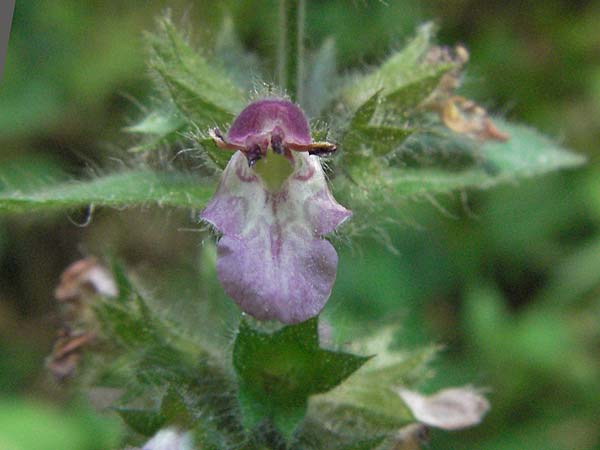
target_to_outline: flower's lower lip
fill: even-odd
[[[218,244],[217,274],[226,292],[244,311],[261,320],[276,319],[286,323],[301,322],[319,313],[329,297],[336,273],[337,255],[334,248],[322,236],[332,231],[350,216],[350,212],[336,202],[329,190],[318,158],[310,156],[306,153],[288,152],[291,160],[270,149],[267,158],[258,161],[252,169],[247,167],[243,152],[236,152],[224,172],[218,191],[201,214],[201,218],[210,223],[223,234]]]

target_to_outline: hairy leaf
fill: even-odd
[[[414,134],[394,154],[393,158],[381,158],[371,157],[345,169],[348,177],[337,177],[334,181],[334,187],[340,196],[348,198],[348,204],[353,209],[366,206],[370,209],[389,206],[395,199],[410,198],[471,188],[485,189],[501,183],[544,174],[553,171],[581,165],[585,160],[582,156],[569,152],[532,129],[496,119],[497,127],[511,136],[506,142],[488,141],[482,144],[452,133],[437,136],[430,134]],[[378,147],[372,145],[370,152]]]
[[[141,121],[131,126],[125,128],[126,132],[140,135],[143,141],[129,150],[132,152],[138,152],[158,149],[163,145],[172,144],[178,141],[189,127],[182,116],[175,111],[169,111],[155,110],[146,115]]]
[[[119,407],[114,409],[127,425],[136,432],[146,436],[152,436],[164,426],[166,421],[159,411],[150,410]]]
[[[4,191],[0,193],[0,212],[31,212],[35,210],[46,210],[85,207],[86,206],[102,206],[121,207],[150,204],[165,206],[192,208],[202,208],[214,191],[214,187],[203,183],[191,175],[173,172],[158,172],[146,170],[127,171],[84,181],[69,181],[48,186],[43,189],[35,191]]]
[[[308,396],[315,394],[325,392],[336,386],[366,362],[368,358],[347,353],[325,350],[320,347],[317,327],[318,319],[314,318],[297,325],[287,326],[271,334],[263,333],[252,328],[246,321],[242,321],[235,342],[233,352],[233,361],[239,384],[239,398],[244,424],[247,428],[254,427],[264,419],[270,419],[285,436],[289,437],[304,416],[306,411]]]
[[[165,426],[174,425],[183,429],[192,429],[198,441],[207,448],[230,448],[233,442],[242,442],[245,438],[239,420],[232,378],[219,357],[215,355],[211,346],[198,336],[183,334],[177,324],[162,319],[148,304],[118,265],[114,263],[120,294],[114,298],[99,298],[93,307],[99,324],[99,339],[112,357],[104,362],[104,366],[114,364],[113,370],[121,369],[123,376],[112,380],[111,387],[125,390],[117,411],[129,426],[138,432],[149,436]],[[163,398],[157,408],[156,397]]]
[[[393,54],[380,66],[368,75],[356,78],[340,92],[340,100],[344,103],[353,111],[357,110],[377,92],[381,92],[381,102],[391,107],[404,111],[415,106],[427,97],[437,85],[441,76],[456,66],[447,62],[427,62],[424,58],[432,46],[431,42],[435,32],[433,24],[429,23],[420,27],[416,36],[401,50]]]
[[[37,155],[38,156],[23,156],[5,161],[0,162],[0,193],[21,190],[28,190],[41,189],[56,183],[60,180],[67,176],[64,168],[59,165],[59,162],[51,158]]]
[[[189,429],[192,425],[192,420],[189,411],[180,395],[173,389],[169,389],[163,397],[161,404],[159,409],[140,409],[119,407],[115,409],[128,426],[144,436],[152,436],[163,427],[176,425],[183,429]]]
[[[330,428],[340,430],[350,435],[376,438],[385,433],[394,433],[403,426],[414,421],[411,411],[394,391],[394,387],[412,385],[423,376],[427,364],[435,352],[435,348],[427,348],[406,354],[389,351],[389,335],[383,333],[370,339],[368,350],[379,350],[372,359],[343,383],[331,391],[311,399],[309,411],[311,418],[325,424]]]
[[[245,99],[242,90],[236,86],[225,71],[215,63],[210,61],[191,47],[186,38],[175,26],[167,15],[158,22],[159,31],[148,36],[148,40],[151,50],[150,67],[160,84],[176,106],[184,115],[188,121],[201,128],[228,123],[236,113],[240,111],[244,105]]]
[[[512,124],[496,119],[499,128],[510,135],[510,139],[505,142],[487,141],[476,149],[479,162],[462,170],[445,170],[441,168],[422,169],[416,168],[390,168],[391,185],[395,194],[406,195],[422,192],[441,192],[472,187],[479,188],[487,188],[500,183],[543,174],[560,169],[575,167],[582,164],[585,160],[582,156],[569,152],[534,130],[525,126]]]
[[[202,151],[200,154],[203,158],[207,166],[208,167],[219,173],[226,167],[233,154],[233,152],[229,150],[221,149],[214,143],[213,139],[203,132],[192,132],[187,135],[200,147]]]

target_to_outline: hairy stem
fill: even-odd
[[[304,82],[305,76],[304,72],[305,68],[305,49],[304,45],[305,41],[305,32],[306,0],[298,0],[296,22],[296,100],[302,107],[304,100]]]
[[[304,63],[304,27],[306,11],[306,0],[279,0],[279,16],[278,20],[279,24],[278,29],[279,33],[277,51],[277,80],[280,86],[286,90],[292,99],[302,104],[303,98]]]
[[[287,12],[287,0],[279,0],[278,21],[278,30],[277,61],[277,82],[281,87],[286,88],[287,86],[287,40],[288,27]]]

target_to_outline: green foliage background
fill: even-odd
[[[330,1],[309,1],[307,37],[313,49],[329,36],[335,37],[341,68],[365,67],[383,60],[390,48],[398,48],[422,20],[438,19],[441,43],[464,42],[472,54],[463,93],[510,119],[527,122],[589,158],[587,167],[479,192],[465,192],[426,201],[407,201],[401,206],[403,221],[389,226],[387,246],[366,236],[348,246],[341,243],[339,276],[326,313],[348,325],[336,332],[350,339],[376,330],[383,317],[398,324],[397,343],[405,347],[437,342],[446,346],[433,365],[440,375],[423,388],[434,391],[436,383],[488,385],[493,409],[482,425],[472,430],[453,434],[433,432],[432,449],[592,449],[600,447],[600,183],[598,161],[600,130],[600,71],[597,2],[502,2]],[[132,144],[123,127],[137,122],[151,93],[145,70],[142,31],[154,28],[153,19],[166,5],[193,27],[197,41],[214,42],[228,12],[246,47],[272,61],[276,8],[273,1],[42,1],[17,4],[4,76],[0,84],[0,191],[41,186],[69,175],[96,173],[103,167],[121,168],[123,150]],[[42,217],[22,215],[0,219],[0,442],[18,440],[23,449],[95,449],[116,447],[121,432],[117,421],[91,412],[48,378],[43,360],[50,351],[58,321],[52,291],[64,266],[85,254],[118,255],[144,280],[155,280],[148,290],[171,301],[161,307],[174,310],[191,307],[172,293],[185,292],[186,298],[210,288],[223,297],[218,287],[199,285],[197,270],[208,270],[211,250],[205,233],[196,233],[189,212],[149,208],[119,211],[104,208],[94,212],[87,227],[89,211],[49,212]],[[25,442],[34,423],[42,440]],[[269,76],[273,66],[258,68]],[[139,181],[152,182],[141,173]]]

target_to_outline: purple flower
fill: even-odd
[[[266,99],[251,103],[237,116],[225,138],[217,129],[212,131],[213,140],[223,149],[237,150],[224,170],[217,192],[200,215],[202,219],[213,225],[222,235],[218,243],[217,273],[226,293],[247,313],[261,320],[275,319],[285,323],[298,323],[317,315],[325,304],[330,294],[336,275],[337,255],[332,245],[321,237],[331,232],[351,215],[350,211],[338,204],[330,193],[319,159],[316,155],[336,150],[331,143],[312,143],[308,122],[300,108],[285,99]]]

